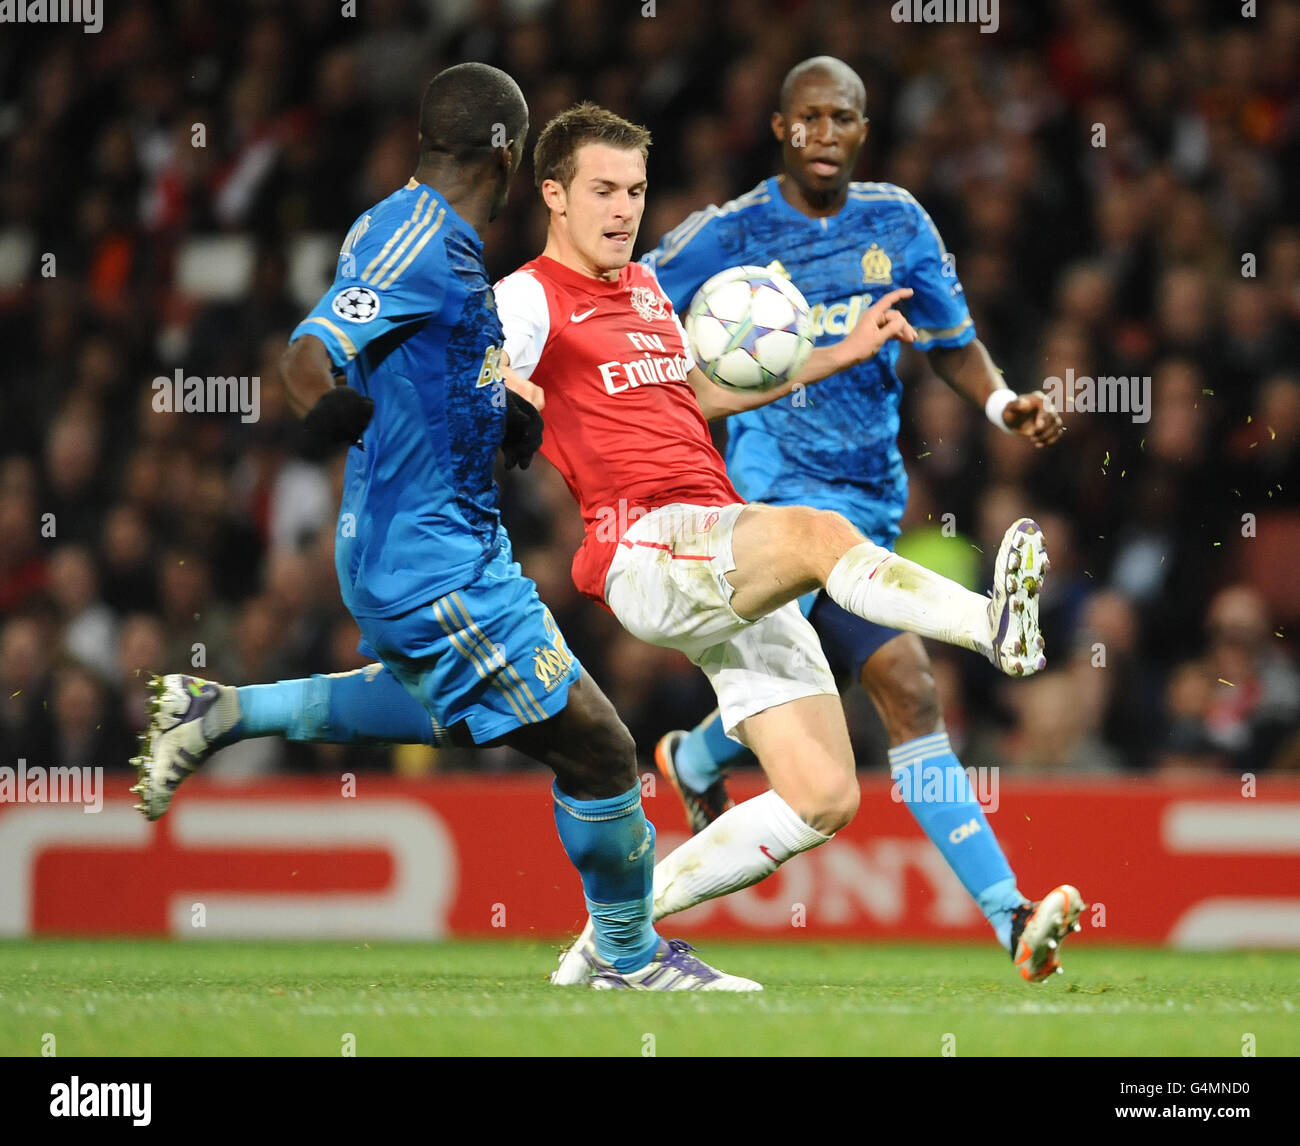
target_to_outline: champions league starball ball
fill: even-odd
[[[766,390],[781,385],[800,372],[814,346],[810,308],[799,290],[783,275],[759,266],[737,266],[718,273],[705,282],[693,299],[684,325],[699,367],[716,385],[735,390]]]

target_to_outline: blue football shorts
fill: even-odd
[[[815,629],[828,662],[837,682],[860,682],[862,668],[868,659],[886,643],[901,634],[901,630],[890,628],[873,623],[845,610],[828,596],[823,589],[799,598],[799,607]]]
[[[475,583],[439,597],[431,603],[394,618],[357,620],[363,634],[359,647],[363,656],[381,661],[430,714],[438,743],[450,743],[449,729],[464,721],[476,745],[489,742],[522,726],[545,720],[565,709],[569,689],[582,675],[582,666],[568,648],[549,609],[540,600],[535,585],[512,559],[508,541],[496,554]]]

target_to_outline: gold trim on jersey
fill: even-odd
[[[428,228],[404,260],[387,279],[377,285],[381,290],[390,288],[416,257],[434,234],[438,231],[445,218],[446,212],[445,208],[440,210],[438,215],[432,226]],[[414,230],[410,236],[414,238]],[[401,253],[400,248],[397,254]]]
[[[662,253],[655,261],[655,266],[666,264],[679,253],[683,246],[688,242],[712,219],[752,206],[770,202],[771,198],[763,183],[720,207],[711,204],[690,216],[665,236]]]
[[[317,316],[306,319],[304,324],[313,323],[319,323],[332,333],[340,341],[349,361],[356,357],[358,352],[354,344],[342,329],[324,317]]]
[[[955,327],[942,330],[931,330],[916,328],[917,341],[927,342],[939,339],[945,339],[953,337],[961,333],[972,325],[973,319],[968,316],[964,321]]]
[[[427,227],[433,218],[437,202],[425,194],[421,197],[430,199],[423,215],[406,234],[400,243],[388,258],[373,275],[371,279],[367,280],[370,269],[362,277],[363,281],[371,281],[373,285],[381,286],[380,280],[386,275],[403,255],[419,233]],[[408,225],[409,220],[398,233]]]
[[[941,258],[946,258],[949,253],[929,214],[914,196],[904,189],[878,183],[853,183],[848,196],[853,201],[862,203],[875,202],[909,202],[915,205],[934,237],[940,251]],[[867,188],[875,188],[880,189],[871,191],[861,190]]]
[[[387,258],[392,248],[409,227],[416,223],[425,204],[429,197],[429,192],[423,191],[420,196],[410,218],[401,225],[385,244],[379,253],[366,267],[361,277],[363,281],[369,281],[369,277],[379,263]]]

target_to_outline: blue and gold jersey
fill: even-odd
[[[375,413],[359,445],[349,451],[336,546],[336,565],[345,604],[356,617],[394,617],[473,582],[501,547],[498,498],[493,478],[495,455],[504,434],[505,403],[499,365],[503,336],[477,233],[432,189],[413,180],[356,220],[343,244],[333,285],[290,337],[317,336],[350,386],[375,401]]]
[[[900,307],[918,333],[917,348],[960,347],[976,337],[961,285],[931,218],[909,192],[887,183],[851,183],[845,206],[833,217],[814,219],[801,214],[782,197],[778,177],[772,177],[736,200],[692,214],[645,257],[676,310],[684,316],[698,288],[717,271],[743,264],[771,267],[788,275],[810,303],[819,347],[839,341],[875,299],[894,288],[911,287],[915,294]],[[895,370],[901,344],[892,340],[872,359],[758,409],[728,419],[727,473],[747,501],[807,505],[839,511],[879,544],[893,546],[906,501],[907,479],[897,444],[901,384]]]

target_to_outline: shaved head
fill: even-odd
[[[420,110],[421,152],[442,152],[457,160],[475,158],[515,140],[522,148],[522,137],[528,125],[528,109],[522,93],[515,82],[507,73],[485,64],[473,62],[453,66],[439,73],[430,83],[425,91]]]
[[[445,69],[432,79],[425,91],[420,107],[418,180],[436,189],[476,229],[501,213],[507,203],[510,183],[522,160],[528,125],[528,107],[518,86],[507,73],[483,63],[469,62]]]
[[[814,76],[827,79],[850,89],[855,98],[857,110],[864,112],[866,107],[866,92],[864,83],[854,69],[838,58],[826,55],[806,59],[795,65],[786,75],[781,86],[779,100],[779,109],[783,115],[789,112],[796,89],[802,80]]]

